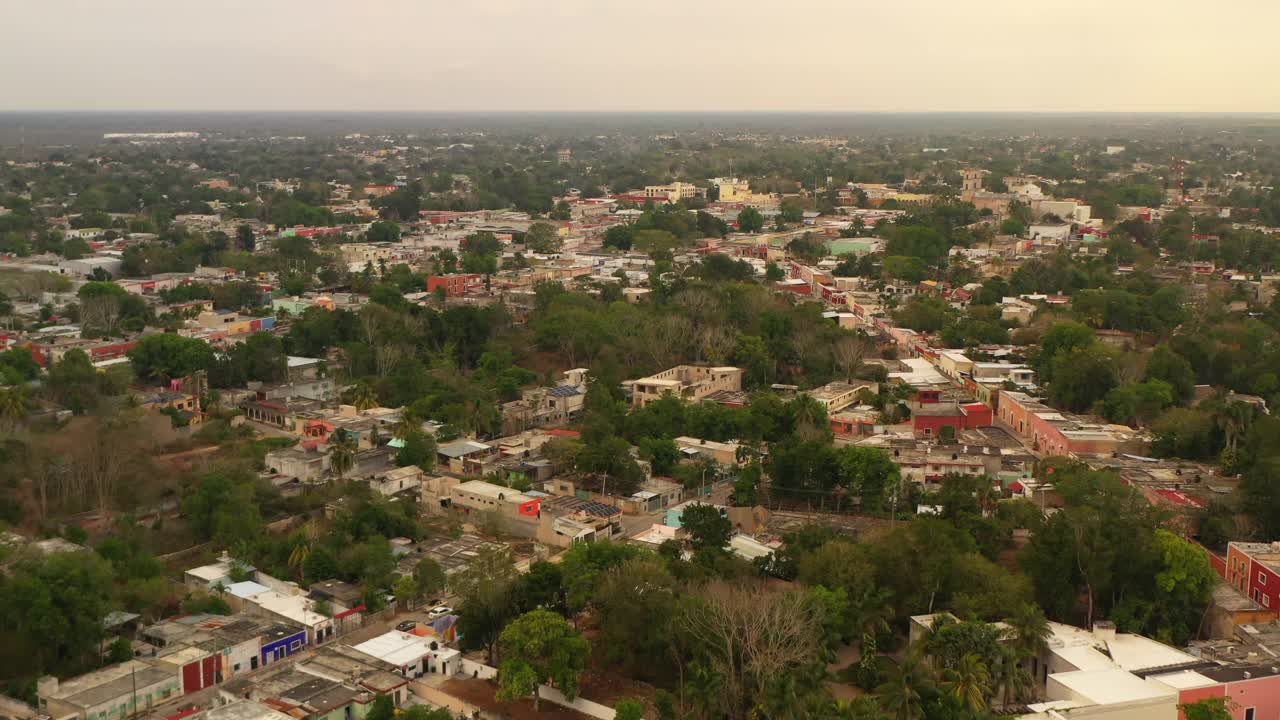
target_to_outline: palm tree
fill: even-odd
[[[889,622],[893,616],[893,610],[890,603],[891,593],[885,588],[867,588],[863,593],[850,599],[848,615],[853,632],[860,638],[861,644],[860,648],[861,658],[859,665],[869,670],[876,659],[878,651],[877,638],[881,635],[888,632],[890,628]]]
[[[948,668],[945,672],[945,681],[943,686],[948,694],[975,715],[986,709],[988,697],[991,691],[991,674],[978,654],[970,653],[960,658],[953,668]]]
[[[0,390],[0,418],[6,428],[12,430],[27,417],[31,405],[29,396],[25,388],[20,386],[16,386],[8,389]]]
[[[909,655],[901,663],[894,666],[888,673],[887,679],[875,689],[875,695],[880,704],[889,715],[896,720],[921,720],[924,716],[924,696],[932,689],[927,671],[918,659]]]
[[[1030,673],[1012,647],[1002,644],[999,654],[991,666],[993,690],[1002,693],[1002,707],[1009,707],[1015,698],[1021,699],[1026,697],[1031,688],[1032,678]]]
[[[1024,661],[1028,659],[1038,658],[1048,651],[1048,639],[1053,634],[1050,626],[1041,609],[1033,603],[1026,603],[1019,607],[1012,617],[1006,619],[1010,634],[1010,645],[1019,659]]]
[[[720,674],[703,663],[698,661],[694,661],[688,665],[688,680],[682,689],[682,706],[687,692],[690,707],[697,709],[692,715],[699,718],[706,718],[713,717],[718,706],[723,684],[723,679]]]
[[[376,393],[373,387],[367,382],[362,380],[355,385],[351,392],[352,403],[358,410],[362,412],[371,408],[378,406],[378,401]]]
[[[356,449],[356,442],[354,436],[343,429],[339,429],[329,436],[329,443],[331,447],[331,466],[337,472],[339,479],[343,479],[354,464]]]
[[[319,534],[318,526],[312,521],[308,521],[295,533],[293,538],[294,544],[288,559],[288,566],[297,572],[300,581],[302,578],[306,560],[309,558],[314,543]]]
[[[421,431],[422,422],[411,409],[406,407],[401,410],[400,419],[392,428],[393,437],[402,441],[408,438],[412,433]]]

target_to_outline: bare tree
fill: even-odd
[[[120,311],[120,302],[118,298],[110,295],[99,295],[81,298],[80,307],[81,322],[84,327],[90,327],[108,334],[114,330],[119,319]]]
[[[701,355],[706,361],[716,364],[725,364],[733,351],[737,342],[737,332],[729,326],[721,324],[703,326],[698,333],[698,342]]]
[[[702,646],[723,681],[722,691],[728,718],[746,718],[754,699],[762,697],[769,682],[796,665],[812,661],[820,652],[820,609],[800,590],[772,591],[761,582],[744,585],[718,582],[706,587],[701,602],[690,605],[680,620],[684,627]]]
[[[843,335],[834,345],[832,349],[833,357],[838,367],[844,371],[847,381],[852,382],[865,357],[871,352],[872,344],[869,339],[861,335]]]
[[[405,349],[402,345],[386,343],[373,346],[377,373],[380,378],[385,377],[401,358],[405,356]]]

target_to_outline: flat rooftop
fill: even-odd
[[[1161,688],[1149,683],[1126,671],[1117,668],[1105,670],[1085,670],[1052,674],[1049,679],[1060,684],[1076,695],[1086,699],[1097,705],[1109,705],[1146,700],[1154,700],[1168,697],[1171,702],[1176,701],[1176,691],[1170,688]]]

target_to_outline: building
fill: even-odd
[[[398,673],[407,678],[420,678],[427,674],[454,675],[461,669],[461,654],[457,649],[449,648],[432,638],[395,630],[386,633],[354,646],[354,650],[364,653],[396,667]]]
[[[825,408],[829,415],[837,412],[857,402],[860,394],[864,390],[873,395],[878,394],[878,384],[873,382],[861,382],[853,383],[834,381],[818,388],[807,391],[808,395]]]
[[[1200,682],[1188,677],[1187,673],[1209,673],[1220,667],[1216,662],[1198,657],[1139,635],[1117,632],[1113,623],[1099,621],[1089,630],[1051,622],[1046,651],[1031,660],[1031,677],[1040,702],[1031,703],[1020,717],[1024,720],[1061,720],[1068,718],[1119,720],[1178,720],[1178,703],[1194,701],[1183,689],[1198,686]],[[911,617],[910,638],[917,643],[941,614]]]
[[[663,200],[670,203],[675,203],[685,199],[706,198],[706,189],[687,183],[677,181],[667,185],[656,185],[646,186],[643,191],[644,198],[655,200]]]
[[[1226,581],[1248,598],[1270,611],[1280,613],[1280,542],[1265,543],[1231,542],[1228,546],[1226,561]]]
[[[974,429],[991,425],[993,414],[990,407],[980,402],[969,403],[947,402],[921,404],[912,414],[913,432],[917,438],[937,438],[945,435],[944,429],[950,427],[952,438],[963,430]]]
[[[388,470],[368,478],[368,484],[377,494],[388,497],[404,492],[418,493],[421,485],[424,474],[419,467],[411,465]]]
[[[113,277],[121,275],[123,271],[123,260],[119,257],[108,255],[93,256],[72,260],[63,260],[58,265],[59,273],[67,275],[73,275],[79,277],[89,277],[99,270]]]
[[[738,452],[740,445],[735,442],[719,442],[685,436],[681,436],[673,439],[682,456],[691,459],[699,458],[709,460],[719,465],[726,466],[735,466],[739,464]]]
[[[464,295],[469,292],[479,290],[484,287],[484,276],[480,274],[453,273],[442,275],[433,275],[427,277],[427,292],[433,293],[442,288],[447,297],[455,297]]]
[[[539,543],[556,547],[565,547],[579,543],[618,539],[625,533],[622,522],[623,512],[619,507],[574,496],[553,496],[545,499],[541,504],[536,538]]]
[[[74,718],[81,720],[122,720],[181,697],[181,683],[178,674],[170,670],[163,670],[140,660],[132,660],[63,681],[51,676],[41,677],[36,684],[39,707],[55,720]]]
[[[998,418],[1015,432],[1031,442],[1032,448],[1046,455],[1105,455],[1120,451],[1134,439],[1132,429],[1121,426],[1090,422],[1069,414],[1060,412],[1042,403],[1037,399],[1018,391],[1000,390],[998,394]]]
[[[687,401],[699,401],[714,393],[725,391],[735,392],[741,391],[743,370],[730,366],[709,367],[688,365],[680,365],[648,377],[626,382],[630,387],[633,407],[642,407],[668,393]]]
[[[505,516],[517,515],[537,520],[542,499],[529,496],[506,487],[478,480],[458,484],[450,490],[451,505],[469,514],[476,512],[496,512]]]

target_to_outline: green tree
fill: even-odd
[[[1194,702],[1181,704],[1178,706],[1186,720],[1230,720],[1233,716],[1232,712],[1235,703],[1226,697],[1210,697]]]
[[[439,563],[431,558],[422,558],[415,567],[412,577],[418,597],[427,597],[438,594],[447,586],[447,576]]]
[[[691,545],[695,552],[721,551],[727,546],[733,534],[733,525],[717,506],[700,503],[686,506],[681,516],[681,526],[689,533]]]
[[[641,701],[631,698],[623,698],[616,701],[614,706],[615,714],[615,720],[644,720],[644,714],[645,706]]]
[[[577,696],[579,676],[585,669],[590,650],[589,642],[561,616],[548,610],[538,609],[516,618],[502,631],[500,639],[504,657],[499,673],[498,700],[509,701],[533,696],[535,711],[540,703],[536,688],[543,683],[551,683],[570,699]]]
[[[753,207],[748,207],[741,210],[736,219],[739,231],[747,233],[756,233],[763,229],[764,225],[764,218],[760,211]]]
[[[917,660],[909,656],[900,663],[892,665],[885,674],[887,678],[875,689],[875,698],[888,715],[895,720],[923,720],[926,699],[935,691],[927,669]]]
[[[551,253],[558,252],[562,245],[556,226],[548,223],[538,222],[530,226],[524,237],[524,245],[535,253]]]
[[[401,228],[397,223],[389,221],[374,221],[366,232],[366,239],[370,242],[396,242],[400,239],[401,233]]]
[[[214,356],[212,348],[203,340],[165,333],[144,336],[128,353],[131,365],[138,377],[153,380],[164,380],[184,377],[198,370],[206,370],[213,364]]]
[[[500,632],[516,611],[514,594],[516,573],[507,548],[485,548],[461,571],[451,579],[451,587],[460,599],[459,614],[459,630],[466,648],[486,648],[490,665],[498,658]]]
[[[102,619],[112,609],[113,579],[111,565],[95,552],[64,552],[41,556],[21,557],[0,580],[0,624],[4,628],[0,642],[9,658],[24,658],[22,665],[8,669],[11,677],[35,676],[48,671],[65,672],[96,656],[103,636]]]
[[[237,237],[237,246],[241,251],[252,253],[256,248],[256,236],[251,226],[247,224],[242,224],[237,227],[236,233]]]
[[[945,670],[943,688],[949,695],[968,711],[977,715],[987,709],[988,701],[992,691],[990,674],[981,656],[971,653],[963,656],[954,666]]]

